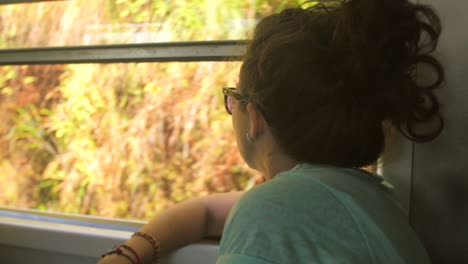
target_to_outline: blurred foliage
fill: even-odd
[[[173,204],[190,197],[249,188],[260,179],[243,162],[236,147],[230,117],[224,111],[220,87],[236,85],[240,62],[196,62],[190,63],[152,63],[4,66],[0,68],[0,179],[5,189],[0,194],[0,205],[137,219],[148,219]],[[103,30],[117,30],[122,37],[122,30],[138,31],[150,24],[160,27],[152,30],[168,32],[170,40],[230,39],[245,35],[251,25],[236,27],[232,25],[256,20],[267,14],[284,8],[286,4],[297,4],[297,1],[263,0],[224,0],[162,1],[158,0],[114,1],[79,1],[7,5],[0,7],[0,48],[72,45],[83,43],[106,44],[110,38],[89,41],[89,28],[98,28],[97,36],[109,36]],[[114,27],[102,27],[98,25],[121,25]],[[122,25],[133,25],[123,29]]]
[[[281,10],[289,6],[296,6],[305,1],[293,0],[131,0],[99,0],[93,1],[76,0],[72,1],[57,1],[7,5],[0,5],[0,48],[12,48],[101,44],[117,44],[151,42],[244,39],[259,19],[267,15]]]

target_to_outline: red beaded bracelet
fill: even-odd
[[[152,261],[157,263],[158,259],[159,261],[160,253],[160,246],[156,239],[155,239],[150,235],[146,233],[142,232],[135,232],[132,236],[132,237],[137,236],[141,237],[147,240],[152,246],[154,250],[153,253],[153,259]]]
[[[135,263],[135,261],[129,256],[122,251],[121,246],[116,246],[118,247],[115,247],[111,250],[101,255],[101,258],[104,258],[109,255],[117,254],[118,256],[122,256],[126,258],[133,264],[138,264],[140,263]]]
[[[132,253],[136,260],[136,264],[142,264],[140,256],[138,254],[133,248],[126,244],[123,244],[118,247],[120,247],[126,249]]]

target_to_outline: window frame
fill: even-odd
[[[227,62],[236,61],[240,61],[246,49],[246,40],[226,40],[224,41],[200,41],[134,44],[112,45],[76,46],[68,47],[27,48],[13,49],[0,49],[0,66],[19,65],[64,64],[95,63],[130,63],[153,62],[184,62],[223,61]],[[49,212],[43,213],[34,209],[18,209],[0,206],[0,215],[16,212],[17,217],[26,218],[33,216],[37,217],[42,216],[61,218],[66,222],[69,217],[75,220],[85,220],[87,221],[120,224],[120,220],[116,217],[114,222],[112,218],[89,217],[84,214],[82,219],[77,215],[67,214],[55,212]]]
[[[0,241],[5,248],[0,247],[1,250],[15,249],[22,250],[31,250],[35,252],[56,252],[51,254],[62,254],[87,258],[95,258],[113,244],[122,243],[136,230],[146,222],[103,217],[44,211],[33,209],[20,209],[0,206],[0,227],[8,233]],[[165,62],[240,61],[246,49],[246,41],[232,40],[223,41],[203,41],[110,45],[35,48],[7,49],[0,49],[0,66],[17,65],[62,64],[95,63],[128,63],[151,62]],[[205,259],[215,263],[219,240],[205,240],[174,252],[169,258],[190,260],[195,253],[203,255]],[[60,242],[64,239],[71,242],[74,246]],[[44,243],[43,237],[48,236],[48,242]]]
[[[4,66],[8,65],[55,64],[98,63],[117,63],[121,62],[126,63],[151,62],[190,62],[213,61],[239,61],[246,50],[246,41],[238,40],[228,40],[224,41],[204,41],[182,42],[153,43],[139,44],[105,45],[61,47],[33,48],[9,49],[0,49],[0,65]]]
[[[0,2],[0,5],[19,4],[30,3],[49,2],[68,1],[71,1],[69,0],[2,0],[2,2]]]
[[[246,40],[218,40],[216,41],[197,41],[175,42],[156,43],[103,45],[52,47],[5,49],[0,49],[0,66],[19,65],[64,64],[95,63],[130,63],[153,62],[173,62],[234,61],[240,61],[246,49]],[[116,218],[107,218],[94,216],[70,214],[56,212],[42,211],[34,209],[20,209],[0,206],[0,217],[23,219],[27,221],[50,222],[56,222],[66,224],[92,226],[103,224],[133,227],[141,226],[144,222],[138,221],[128,221]],[[0,5],[27,3],[66,1],[70,0],[3,0]]]
[[[135,231],[146,222],[140,221],[122,220],[101,217],[42,212],[37,210],[29,209],[22,210],[0,207],[0,228],[1,232],[0,241],[0,254],[7,263],[24,263],[34,261],[41,263],[96,263],[103,252],[107,252],[112,245],[124,243],[131,235]],[[163,258],[165,263],[191,263],[194,258],[203,260],[202,263],[216,263],[218,244],[218,239],[206,239],[180,249]],[[57,221],[49,221],[51,217],[56,218]]]
[[[47,254],[53,258],[58,254],[74,256],[83,259],[94,259],[108,249],[109,245],[122,243],[136,230],[146,222],[140,221],[131,221],[121,219],[43,211],[32,209],[20,209],[5,207],[0,207],[0,227],[8,233],[0,239],[0,251],[12,249],[20,251],[29,250],[33,252],[51,252]],[[227,41],[182,42],[141,44],[84,46],[10,49],[0,50],[0,66],[19,65],[82,63],[116,63],[163,62],[234,61],[239,61],[246,49],[246,41],[227,40]],[[173,253],[169,258],[180,260],[189,260],[196,254],[202,255],[205,260],[215,263],[219,240],[203,240]],[[70,248],[70,244],[61,242],[65,240],[70,241],[74,246]],[[47,243],[42,240],[44,236],[48,237]]]

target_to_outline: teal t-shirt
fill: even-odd
[[[387,263],[391,264],[408,263],[431,263],[426,252],[408,223],[408,219],[392,197],[388,189],[383,185],[380,177],[360,170],[318,165],[302,164],[296,169],[281,173],[271,180],[249,190],[232,209],[226,223],[220,245],[217,264],[313,263],[374,263],[378,264]]]

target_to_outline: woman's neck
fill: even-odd
[[[265,160],[262,173],[265,179],[266,180],[270,180],[274,178],[277,174],[293,169],[298,163],[298,162],[286,156],[282,155],[271,155]]]

